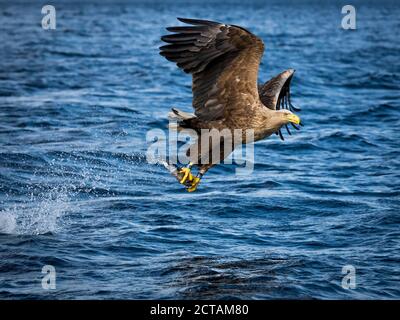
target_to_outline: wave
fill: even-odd
[[[263,292],[263,297],[269,296],[273,296],[276,288],[283,290],[289,285],[285,280],[288,268],[299,266],[299,261],[285,259],[278,257],[267,257],[256,259],[233,259],[231,260],[220,257],[193,256],[176,260],[169,266],[159,271],[162,276],[170,279],[170,289],[177,290],[180,298],[185,299],[192,299],[195,297],[198,299],[236,299],[245,297],[253,300],[258,293]]]
[[[386,103],[381,103],[383,104],[379,104],[372,106],[368,107],[367,109],[354,111],[347,115],[343,117],[343,123],[348,124],[354,124],[354,119],[358,119],[363,118],[370,120],[377,120],[381,122],[385,119],[389,120],[388,118],[392,117],[396,121],[398,117],[398,108],[390,104]]]
[[[346,145],[348,147],[350,142],[351,143],[357,143],[361,146],[372,147],[378,147],[378,146],[370,141],[366,136],[359,134],[353,132],[351,133],[340,131],[335,131],[325,134],[321,135],[318,139],[319,141],[324,142],[329,142],[329,143],[337,145],[338,143],[342,143]]]

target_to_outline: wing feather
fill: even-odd
[[[176,63],[179,68],[192,75],[193,106],[196,116],[205,121],[226,119],[241,112],[245,113],[249,101],[259,101],[257,82],[258,67],[263,53],[264,45],[260,39],[242,27],[206,20],[179,18],[177,19],[191,26],[168,27],[167,30],[174,33],[161,38],[167,45],[160,47],[160,54],[167,59]]]
[[[295,107],[291,102],[290,86],[295,70],[293,69],[289,69],[274,77],[259,87],[259,91],[260,99],[264,105],[270,109],[275,110],[279,110],[286,109],[292,111],[301,111],[300,108]],[[299,131],[299,127],[291,123],[292,127]],[[284,140],[283,135],[279,129],[279,135],[282,140]],[[290,136],[291,134],[288,126],[285,125],[287,131]]]

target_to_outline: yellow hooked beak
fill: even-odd
[[[296,124],[300,124],[300,119],[297,115],[293,114],[291,114],[287,115],[287,117],[288,121],[293,123]]]

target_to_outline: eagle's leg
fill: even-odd
[[[184,184],[187,182],[191,182],[193,179],[194,178],[192,174],[191,173],[191,168],[193,165],[192,161],[191,163],[190,161],[189,164],[185,167],[182,168],[178,170],[178,174],[182,175],[182,176],[179,182],[182,184]]]

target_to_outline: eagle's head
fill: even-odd
[[[292,123],[298,125],[299,125],[301,121],[300,120],[299,116],[298,116],[290,111],[285,109],[283,110],[282,110],[277,111],[281,114],[282,124],[283,125],[290,123]]]
[[[277,110],[272,113],[272,117],[270,118],[269,119],[269,127],[273,127],[273,131],[279,130],[281,127],[290,123],[297,125],[300,124],[300,119],[297,115],[286,109],[280,109],[282,110]]]

